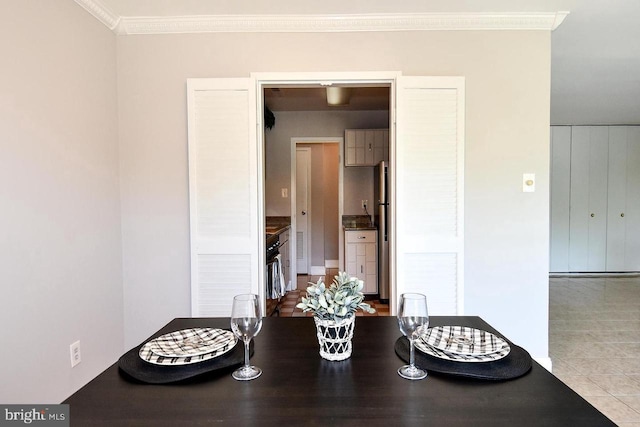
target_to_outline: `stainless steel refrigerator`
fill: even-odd
[[[374,221],[378,231],[378,279],[379,297],[382,303],[388,303],[390,292],[389,265],[389,226],[388,179],[388,166],[386,162],[382,161],[375,167],[374,180],[374,198],[376,198],[376,209],[374,215]]]

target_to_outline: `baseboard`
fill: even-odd
[[[539,364],[550,372],[552,372],[552,362],[551,358],[547,357],[543,357],[545,358],[534,358],[535,361],[539,363]]]
[[[309,275],[316,276],[322,276],[326,275],[326,270],[325,266],[311,266],[310,269]]]
[[[549,278],[567,278],[576,277],[580,278],[582,277],[586,278],[609,277],[640,277],[640,272],[583,272],[561,273],[557,273],[551,272],[549,274]]]
[[[335,269],[339,268],[339,260],[325,260],[325,268],[330,269]]]

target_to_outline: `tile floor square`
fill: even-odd
[[[573,277],[549,278],[550,303],[549,308],[549,353],[553,363],[553,373],[570,387],[620,426],[640,426],[640,317],[640,277]]]

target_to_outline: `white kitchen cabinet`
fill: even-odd
[[[389,133],[388,129],[347,129],[345,132],[345,166],[374,166],[384,160],[388,161],[389,155]]]
[[[350,276],[357,277],[364,281],[364,286],[363,293],[368,294],[374,294],[378,293],[377,268],[377,230],[347,230],[345,233],[345,265],[346,271]]]
[[[640,127],[634,126],[609,126],[608,189],[607,244],[606,267],[607,272],[630,271],[640,271]]]

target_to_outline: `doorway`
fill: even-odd
[[[275,130],[263,131],[262,113],[265,88],[307,84],[316,87],[337,84],[386,85],[390,94],[389,134],[390,238],[390,299],[392,315],[398,293],[417,291],[430,294],[434,314],[463,314],[464,305],[464,77],[446,77],[402,76],[398,73],[370,72],[364,73],[292,73],[252,74],[250,78],[192,79],[187,80],[189,139],[189,163],[192,314],[196,316],[209,315],[228,315],[229,299],[240,291],[257,293],[264,303],[266,292],[265,280],[266,238],[265,216],[271,208],[265,201],[265,163],[277,162],[287,171],[279,190],[285,206],[289,206],[290,156],[274,156],[268,152],[273,141],[282,141],[290,151],[290,138],[270,138]],[[215,157],[218,168],[194,167]],[[343,122],[334,132],[340,136],[346,127]],[[212,110],[230,112],[223,115],[210,115]],[[228,277],[237,278],[230,287]],[[207,295],[215,295],[213,306]],[[211,193],[210,188],[224,190]]]
[[[297,251],[297,275],[326,276],[329,269],[340,269],[340,221],[342,209],[340,202],[342,191],[342,180],[340,154],[342,147],[342,138],[292,138],[291,189],[292,187],[291,214],[295,220]]]
[[[326,87],[320,84],[301,85],[297,84],[285,84],[263,85],[260,91],[264,104],[275,117],[274,128],[264,130],[263,139],[264,158],[265,220],[267,225],[272,217],[289,216],[291,231],[290,248],[294,281],[297,275],[323,276],[336,269],[345,271],[344,252],[343,215],[355,216],[373,213],[373,167],[345,167],[344,135],[346,129],[390,129],[391,83],[372,82],[367,84],[354,85],[350,92],[349,105],[327,106]],[[311,177],[302,172],[311,188],[303,193],[302,200],[297,200],[296,175],[300,178],[300,173],[296,173],[296,159],[300,156],[295,146],[304,147],[313,151],[325,151],[319,156],[312,155]],[[332,208],[326,207],[332,203],[323,203],[317,206],[316,197],[323,194],[321,183],[325,184],[328,178],[338,181],[337,199]],[[325,158],[330,150],[336,164],[333,173],[327,172],[322,176],[316,169],[317,158]],[[288,172],[291,180],[288,186],[284,179]],[[333,275],[324,278],[330,283]],[[368,206],[363,206],[362,201],[369,201]],[[291,165],[286,165],[284,159],[288,159]]]

